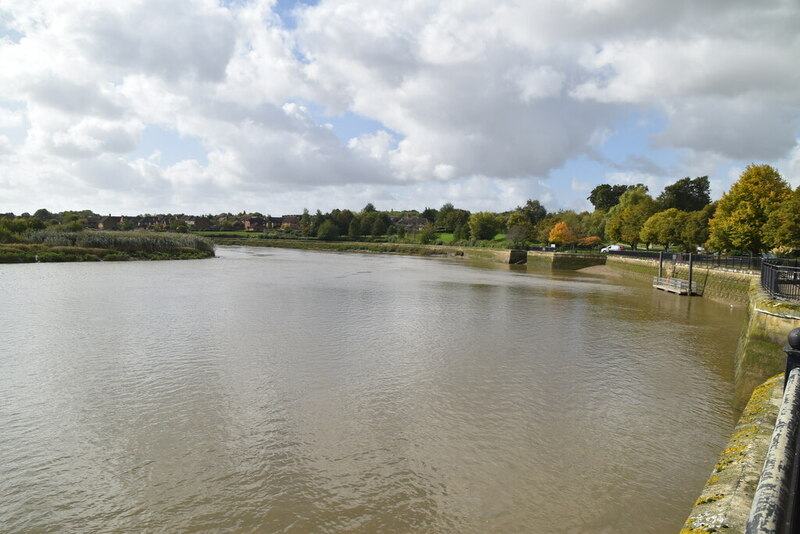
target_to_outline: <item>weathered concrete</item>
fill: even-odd
[[[773,299],[761,289],[759,281],[753,280],[749,293],[750,301],[747,311],[746,324],[742,331],[735,359],[735,386],[737,407],[744,405],[753,389],[768,377],[785,370],[785,354],[783,350],[787,342],[787,335],[792,329],[800,326],[800,304]]]
[[[680,534],[731,533],[744,533],[750,509],[773,432],[783,393],[783,373],[771,378],[754,390],[727,446],[723,451]]]
[[[606,264],[607,256],[602,254],[557,253],[540,251],[528,251],[528,263],[537,263],[549,265],[554,270],[577,270],[588,267]]]

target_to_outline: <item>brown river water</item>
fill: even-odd
[[[623,278],[387,255],[352,255],[269,249],[218,248],[218,258],[199,261],[0,265],[0,532],[514,533],[677,533],[733,428],[732,360],[744,312],[706,299],[678,297]]]

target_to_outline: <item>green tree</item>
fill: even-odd
[[[376,216],[372,225],[371,230],[371,235],[378,236],[385,235],[388,228],[390,222],[387,215],[380,212],[376,212]]]
[[[647,188],[640,183],[635,186],[617,185],[602,184],[597,186],[590,192],[590,196],[586,198],[592,203],[596,210],[608,211],[614,206],[618,204],[622,195],[629,190],[644,187],[646,192]]]
[[[300,225],[300,231],[302,235],[309,235],[311,232],[311,218],[307,209],[304,208],[303,212],[300,218],[299,227]]]
[[[332,241],[337,239],[339,235],[339,230],[337,225],[332,221],[330,220],[326,220],[320,224],[317,234],[318,239],[325,241]]]
[[[766,242],[772,247],[793,250],[800,250],[800,186],[793,193],[770,213],[766,222],[763,228],[763,235]]]
[[[685,212],[698,211],[710,203],[710,186],[708,176],[703,176],[692,179],[685,177],[666,187],[657,199],[663,210],[674,208]]]
[[[720,200],[715,214],[709,223],[710,236],[708,244],[710,248],[717,250],[745,250],[758,254],[770,244],[771,238],[764,233],[764,227],[772,212],[788,199],[792,193],[788,184],[775,169],[768,165],[751,165],[747,167],[738,180]]]
[[[428,223],[421,229],[418,235],[419,241],[423,244],[428,244],[432,243],[437,239],[438,235],[435,227],[432,223]]]
[[[522,213],[529,223],[534,226],[547,216],[547,211],[538,200],[529,199],[524,206],[517,207],[516,211]]]
[[[376,209],[372,203],[369,203],[363,208],[361,213],[371,213],[376,211]]]
[[[361,227],[358,218],[354,217],[351,221],[348,230],[348,235],[351,239],[358,240],[361,236]]]
[[[682,233],[688,214],[675,208],[670,209],[656,213],[649,217],[645,222],[639,234],[641,241],[648,244],[653,243],[661,244],[666,248],[670,248],[671,246],[682,242]]]
[[[489,212],[478,212],[471,215],[469,221],[470,233],[474,239],[485,240],[489,240],[493,239],[500,229],[502,225],[496,214]]]
[[[438,212],[436,209],[432,208],[426,207],[421,214],[421,217],[426,218],[430,223],[435,223]]]
[[[707,206],[701,210],[688,212],[684,225],[681,231],[681,241],[686,251],[694,251],[699,246],[703,245],[707,242],[709,235],[709,220],[714,214],[716,207],[716,203]]]
[[[516,244],[520,244],[526,241],[534,241],[536,234],[535,227],[521,211],[515,211],[510,214],[506,224],[507,229],[506,238]]]
[[[629,189],[621,196],[618,204],[609,209],[606,227],[606,235],[610,240],[627,242],[634,250],[640,241],[639,235],[644,224],[650,216],[657,212],[657,204],[647,193],[646,187],[642,186]]]
[[[460,224],[454,228],[453,235],[453,241],[467,241],[470,237],[470,230],[468,222],[466,223]]]

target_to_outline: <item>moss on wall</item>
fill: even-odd
[[[785,369],[785,354],[783,349],[787,342],[787,335],[794,328],[800,326],[800,304],[774,300],[762,290],[758,281],[754,279],[749,290],[750,302],[747,311],[746,324],[741,334],[735,360],[736,407],[744,405],[752,390],[767,377]]]
[[[602,254],[584,254],[558,253],[534,251],[528,251],[528,263],[546,265],[555,270],[576,270],[597,265],[605,265],[607,260],[607,256]]]
[[[736,305],[746,305],[749,301],[749,290],[751,281],[757,277],[755,274],[695,267],[693,271],[693,280],[701,291],[703,297],[721,301]],[[622,270],[636,278],[649,281],[653,277],[658,275],[658,261],[629,258],[620,256],[610,255],[607,261],[607,265]],[[678,265],[673,268],[673,264],[665,262],[663,266],[664,276],[672,276],[679,278],[688,279],[688,266]]]

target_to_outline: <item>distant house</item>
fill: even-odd
[[[278,217],[266,216],[265,219],[265,227],[270,229],[275,228],[280,228],[283,222],[282,217]]]
[[[423,217],[419,216],[403,216],[392,220],[393,224],[399,228],[403,228],[407,231],[418,231],[425,227],[429,222],[428,220]]]
[[[248,232],[262,232],[265,228],[265,218],[258,216],[251,217],[245,218],[242,222],[244,226],[244,230]]]
[[[212,225],[212,221],[205,217],[199,217],[195,218],[190,218],[186,220],[186,224],[191,231],[204,231],[209,229]]]
[[[98,223],[97,228],[101,230],[117,230],[122,220],[122,217],[110,215],[106,217],[102,217]]]
[[[283,215],[281,218],[281,228],[286,229],[300,229],[300,222],[302,215]]]

